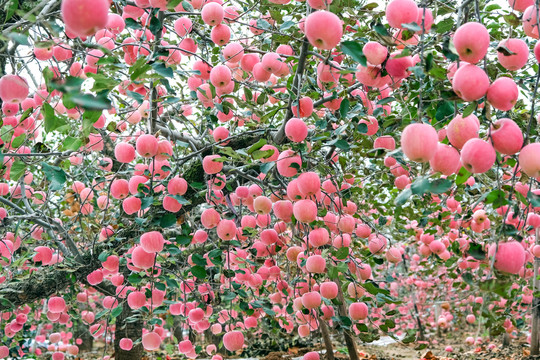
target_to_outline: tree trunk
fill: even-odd
[[[509,346],[511,341],[510,337],[508,333],[505,333],[503,336],[502,347],[505,348]]]
[[[532,305],[532,318],[531,341],[531,355],[535,356],[540,354],[539,328],[540,326],[540,299],[534,295]],[[540,263],[540,258],[535,257],[534,262],[533,289],[533,294],[540,289],[540,280],[538,280],[539,271]],[[539,245],[540,232],[540,228],[536,228],[536,234],[535,243]]]
[[[353,336],[349,329],[344,329],[343,333],[344,335],[345,341],[349,354],[350,360],[359,360],[358,353],[354,337]],[[340,316],[348,316],[346,307],[345,306],[345,301],[343,293],[341,287],[341,283],[338,277],[336,281],[338,285],[338,299],[341,303],[338,307],[338,312]]]
[[[122,313],[116,318],[116,328],[114,341],[115,359],[118,360],[141,360],[143,353],[143,348],[141,343],[134,345],[130,351],[120,350],[119,343],[122,338],[130,338],[134,343],[141,338],[142,334],[143,321],[139,318],[133,322],[134,319],[129,319],[130,321],[125,321],[134,314],[126,303],[126,305],[124,305]]]
[[[317,316],[317,318],[325,346],[326,350],[326,356],[327,360],[334,360],[334,353],[332,344],[329,333],[328,328],[324,319],[323,319],[319,316]]]
[[[83,342],[77,347],[79,347],[79,351],[84,352],[88,352],[92,351],[94,338],[93,337],[90,333],[89,328],[86,324],[80,322],[77,327],[76,334],[76,338],[80,338]]]

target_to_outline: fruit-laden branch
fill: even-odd
[[[0,196],[0,202],[12,208],[21,215],[25,215],[29,217],[35,223],[49,230],[58,231],[66,242],[69,250],[60,242],[56,240],[56,236],[52,239],[57,245],[65,256],[72,254],[78,257],[80,256],[79,252],[75,244],[71,238],[67,234],[66,230],[59,224],[56,221],[52,220],[52,224],[41,219],[43,216],[36,214],[30,214],[22,208],[10,201]],[[5,221],[9,221],[9,216],[3,220]]]
[[[18,282],[6,281],[0,288],[0,312],[49,297],[58,292],[77,282],[86,283],[87,275],[103,266],[97,257],[105,250],[113,250],[119,255],[128,250],[124,247],[131,242],[139,234],[131,228],[124,228],[116,236],[120,239],[124,239],[119,243],[114,244],[114,250],[109,243],[98,243],[93,250],[88,250],[79,255],[79,262],[71,261],[67,259],[63,262],[54,267],[45,267],[33,272],[30,277]],[[188,168],[184,174],[184,178],[188,183],[203,182],[205,176],[200,160],[195,160]],[[182,207],[181,211],[177,213],[178,217],[190,211],[197,206],[205,202],[204,197],[198,195],[196,191],[190,187],[185,195],[192,202]],[[254,133],[249,136],[236,137],[233,145],[239,149],[249,146],[260,138],[260,134]],[[35,223],[58,233],[64,233],[55,226],[35,217],[30,220]],[[26,214],[24,209],[0,196],[0,202],[9,206],[19,213]],[[101,284],[93,287],[107,295],[114,295],[113,289],[109,286]],[[156,217],[163,214],[155,214]]]
[[[31,303],[51,296],[79,280],[84,279],[93,271],[100,267],[101,263],[97,259],[97,255],[88,252],[81,255],[84,265],[73,263],[60,264],[55,267],[43,268],[32,273],[29,278],[16,282],[11,282],[7,281],[3,286],[0,286],[0,311],[6,311],[22,305]]]
[[[293,96],[298,97],[299,90],[301,83],[301,79],[304,72],[306,59],[308,54],[309,44],[307,37],[304,37],[302,44],[301,51],[299,57],[297,69],[293,81],[292,90],[291,88],[292,93],[289,98],[287,108],[287,112],[283,121],[282,125],[279,130],[275,135],[273,140],[276,144],[280,144],[286,139],[285,134],[285,128],[287,123],[293,116],[292,107],[294,99]]]
[[[333,95],[329,95],[331,96],[324,97],[313,103],[314,108],[315,108],[323,104],[336,98],[337,97]],[[359,88],[363,86],[363,84],[359,82],[351,86],[346,89],[345,90],[346,93],[349,94],[354,90]]]

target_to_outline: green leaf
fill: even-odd
[[[359,63],[366,68],[367,64],[367,60],[362,50],[363,48],[364,47],[357,42],[355,41],[345,41],[340,44],[342,45],[341,46],[342,52],[352,57],[353,60]]]
[[[359,123],[357,127],[357,131],[363,134],[366,134],[368,131],[368,127],[366,123]]]
[[[267,162],[269,163],[265,163],[261,164],[260,169],[261,172],[265,174],[266,174],[273,168],[275,164],[275,162]]]
[[[31,46],[31,45],[28,39],[28,36],[20,33],[12,32],[7,35],[8,38],[17,43],[21,45]]]
[[[16,160],[12,165],[10,172],[10,178],[12,181],[16,181],[20,179],[24,174],[26,169],[26,165],[23,161]]]
[[[454,19],[451,17],[449,17],[445,19],[441,21],[440,21],[436,24],[437,32],[437,33],[441,34],[451,30],[453,28],[454,24]]]
[[[79,149],[82,145],[82,141],[80,139],[69,136],[62,141],[62,151],[70,150],[75,151]]]
[[[155,16],[152,16],[150,20],[149,30],[153,35],[157,35],[162,29],[162,24],[160,20]]]
[[[263,92],[257,98],[256,103],[259,105],[264,105],[268,100],[268,96],[267,94]]]
[[[422,30],[421,26],[416,23],[417,22],[413,22],[411,23],[405,24],[401,24],[403,28],[410,30],[413,32],[418,32]]]
[[[4,19],[3,18],[4,23],[11,19],[11,18],[15,13],[19,5],[19,1],[17,0],[8,0],[6,4],[5,5],[4,10],[5,14]]]
[[[274,149],[270,149],[268,150],[263,150],[265,151],[259,150],[257,150],[252,153],[252,155],[253,159],[257,160],[263,158],[265,159],[270,157],[274,154],[275,150]]]
[[[45,101],[42,105],[42,109],[44,116],[45,132],[49,133],[67,124],[64,118],[57,117],[53,108]]]
[[[457,175],[456,181],[456,185],[460,185],[465,183],[469,178],[471,175],[463,166],[459,171]]]
[[[169,67],[167,67],[164,63],[160,62],[155,62],[157,63],[152,64],[152,68],[160,75],[167,78],[172,78],[174,75],[173,69]]]
[[[169,0],[167,3],[167,9],[170,11],[174,11],[175,7],[176,7],[180,4],[182,0]]]
[[[474,258],[478,260],[483,260],[486,258],[486,254],[482,247],[482,245],[474,242],[471,242],[469,245],[468,254]]]
[[[109,255],[110,254],[106,251],[102,251],[98,257],[98,260],[101,262],[105,262],[107,259]]]
[[[64,95],[66,96],[69,95],[69,99],[82,108],[86,110],[99,110],[110,109],[112,105],[110,100],[103,94],[95,96],[90,94],[77,94],[72,93]]]
[[[528,198],[530,202],[533,207],[540,207],[540,196],[535,194],[530,191],[529,191],[527,195],[527,200]]]
[[[340,260],[343,260],[347,258],[349,254],[349,248],[345,246],[342,247],[338,249],[334,254],[335,257]]]
[[[407,188],[403,190],[402,191],[396,198],[395,201],[395,205],[400,206],[401,206],[406,203],[408,199],[412,196],[412,192],[411,188]]]
[[[426,193],[429,189],[431,185],[430,181],[428,179],[420,177],[415,181],[411,184],[411,188],[412,194],[418,195],[422,195]]]
[[[206,261],[206,260],[202,255],[198,254],[194,253],[196,254],[192,254],[192,259],[193,263],[202,267],[205,267],[207,262]]]
[[[97,92],[105,90],[110,90],[114,88],[114,87],[118,85],[118,81],[110,76],[106,76],[100,73],[97,74],[89,73],[86,75],[90,78],[94,79],[94,83],[92,89],[92,91]],[[101,58],[98,62],[108,58],[103,57],[105,58]]]
[[[17,148],[23,144],[23,143],[26,139],[26,135],[25,134],[21,134],[23,135],[18,136],[14,139],[13,140],[11,144],[12,148]]]
[[[350,146],[348,142],[342,139],[339,140],[337,140],[330,143],[338,148],[342,150],[346,151],[350,150]]]
[[[256,27],[261,28],[259,29],[270,30],[271,28],[271,26],[269,22],[261,18],[259,18],[256,23]]]
[[[493,208],[496,209],[508,204],[508,202],[506,198],[506,195],[504,191],[499,189],[496,189],[487,194],[485,201],[486,204],[493,204]]]
[[[180,204],[185,205],[191,204],[191,202],[183,197],[184,196],[178,195],[168,195],[178,201]]]
[[[186,1],[182,1],[182,6],[185,11],[189,12],[193,12],[194,10],[193,6],[191,5],[192,4]]]
[[[237,294],[233,292],[229,291],[228,291],[221,297],[223,301],[230,301],[236,298],[237,296]]]
[[[200,266],[196,265],[198,266],[193,266],[190,270],[191,274],[197,278],[202,280],[206,278],[207,274],[207,273],[204,267]]]
[[[62,189],[64,184],[66,181],[66,175],[64,171],[60,168],[55,166],[52,166],[44,162],[41,162],[42,169],[46,177],[50,183],[50,189],[54,191]]]
[[[439,194],[444,193],[451,189],[452,185],[453,187],[453,182],[447,179],[437,179],[432,181],[431,182],[428,190],[430,193]]]
[[[165,228],[173,226],[176,222],[177,219],[175,214],[171,213],[170,213],[163,215],[160,220],[160,226]]]
[[[296,24],[296,22],[290,20],[286,20],[280,27],[280,31],[282,31],[286,30],[290,28]]]
[[[459,56],[450,49],[450,38],[447,36],[446,36],[444,41],[443,42],[443,46],[442,51],[444,56],[450,61],[457,61],[459,57]]]
[[[82,134],[86,139],[90,133],[93,128],[93,126],[98,120],[102,113],[101,111],[94,111],[88,110],[83,113],[83,121],[82,119],[83,127]]]
[[[471,103],[464,109],[462,116],[464,118],[470,115],[475,111],[477,107],[477,103],[475,101]]]
[[[341,103],[339,111],[340,111],[341,118],[345,119],[350,109],[350,101],[346,98],[344,98]]]
[[[377,23],[374,27],[373,29],[380,35],[385,36],[390,36],[390,34],[388,32],[388,31],[384,25],[380,23]]]
[[[123,311],[123,307],[121,304],[114,308],[111,313],[111,317],[114,318],[118,317],[122,312]]]
[[[140,104],[142,104],[144,100],[144,97],[140,94],[136,92],[130,91],[129,90],[125,92],[127,95],[135,100]]]
[[[126,18],[125,20],[126,28],[135,30],[142,29],[142,25],[138,22],[132,18]]]
[[[440,121],[447,117],[451,115],[453,115],[454,111],[453,103],[449,101],[443,100],[437,104],[437,108],[435,116],[436,120]]]
[[[254,144],[247,150],[247,154],[250,155],[255,151],[260,149],[261,148],[268,143],[267,142],[265,139],[261,139]]]
[[[394,97],[389,97],[382,99],[377,102],[377,105],[384,105],[392,102],[396,100]]]

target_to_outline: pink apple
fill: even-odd
[[[521,149],[519,156],[519,162],[522,171],[526,173],[528,176],[536,178],[540,176],[540,143],[532,143],[527,145]]]
[[[476,101],[483,97],[486,93],[490,84],[488,76],[483,69],[471,64],[467,64],[456,71],[452,83],[452,87],[455,93],[465,101]]]
[[[470,172],[474,174],[477,173],[484,173],[490,170],[494,164],[496,159],[496,154],[492,145],[485,141],[474,137],[466,142],[461,152],[461,161],[463,166]]]
[[[61,6],[61,14],[67,29],[76,36],[83,37],[95,34],[97,31],[106,27],[108,20],[108,15],[110,4],[108,0],[63,0]]]
[[[518,87],[514,80],[508,77],[500,77],[493,82],[489,87],[487,93],[487,99],[492,106],[497,109],[503,111],[508,111],[512,109],[516,103],[518,99],[519,93]]]
[[[518,152],[522,148],[523,142],[523,134],[520,128],[513,120],[507,118],[503,118],[494,122],[491,127],[491,137],[495,150],[500,153],[506,155],[512,155]]]
[[[529,54],[529,47],[523,40],[519,39],[511,38],[513,39],[507,39],[500,42],[498,48],[504,47],[514,54],[508,54],[505,50],[499,51],[497,52],[498,59],[501,65],[508,70],[514,71],[522,68],[527,63]]]
[[[318,11],[310,14],[305,21],[305,33],[308,40],[316,48],[324,50],[330,50],[336,47],[341,40],[343,34],[342,23],[338,16],[328,11]]]
[[[469,22],[460,26],[456,31],[453,37],[453,42],[461,60],[465,61],[472,64],[475,64],[481,60],[486,55],[490,42],[490,36],[485,26],[477,22]]]
[[[448,139],[452,145],[458,149],[461,149],[468,140],[472,138],[478,137],[478,133],[480,125],[478,118],[474,115],[470,115],[464,118],[458,114],[449,124],[447,128],[447,135]]]
[[[431,160],[437,151],[438,135],[436,130],[431,125],[427,124],[415,123],[407,126],[403,131],[401,139],[401,146],[404,153],[410,160],[417,162],[427,162]]]
[[[418,17],[418,8],[416,4],[413,0],[393,0],[387,5],[385,13],[386,18],[390,26],[394,28],[398,28],[402,29],[404,24],[408,24],[412,23],[416,21]]]

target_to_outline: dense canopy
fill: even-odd
[[[44,354],[55,360],[69,359],[91,347],[94,339],[105,344],[102,359],[137,360],[153,354],[220,360],[226,355],[263,355],[265,341],[283,346],[308,339],[325,344],[327,360],[333,360],[332,339],[344,343],[351,360],[358,359],[356,344],[374,341],[384,335],[421,349],[429,344],[437,330],[472,327],[478,336],[465,339],[468,347],[505,335],[511,339],[532,330],[529,340],[533,353],[538,351],[538,270],[540,262],[540,114],[536,103],[540,77],[539,4],[532,0],[395,0],[370,2],[362,0],[26,0],[5,0],[0,11],[0,159],[0,358],[33,358]],[[310,351],[304,360],[318,360],[321,355]]]

